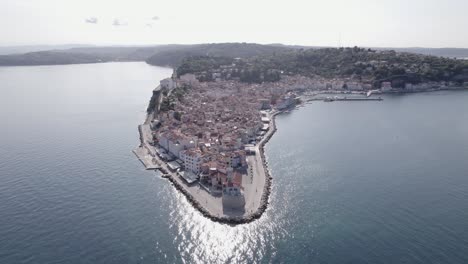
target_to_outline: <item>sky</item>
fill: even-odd
[[[104,45],[144,45],[178,43],[182,44],[232,42],[277,43],[316,46],[410,47],[453,47],[468,48],[468,0],[289,0],[285,1],[267,0],[238,0],[234,1],[216,0],[133,0],[129,1],[111,0],[0,0],[0,46],[29,45],[87,44]]]

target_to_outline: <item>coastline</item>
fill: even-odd
[[[175,188],[183,194],[189,203],[205,217],[215,222],[233,225],[249,223],[260,218],[268,207],[270,194],[271,193],[272,177],[268,167],[265,152],[265,146],[277,130],[275,119],[277,115],[282,113],[282,111],[270,113],[270,129],[255,147],[257,154],[252,158],[256,173],[252,172],[255,179],[259,179],[263,187],[260,196],[256,188],[253,194],[254,198],[250,197],[249,206],[251,203],[254,208],[249,208],[246,202],[245,211],[241,215],[220,211],[216,204],[221,201],[219,197],[207,197],[207,195],[212,196],[198,185],[194,186],[190,186],[185,182],[175,173],[169,170],[167,162],[163,161],[151,150],[152,146],[148,143],[150,140],[148,120],[154,115],[154,110],[148,113],[144,124],[138,126],[140,137],[140,146],[133,151],[138,158],[145,166],[147,170],[153,170],[157,169],[162,173],[161,177],[166,178],[170,181]],[[150,157],[151,162],[148,162],[148,157]],[[255,206],[256,201],[258,205]]]
[[[266,145],[277,130],[276,123],[276,115],[289,111],[289,107],[280,111],[273,110],[266,115],[269,119],[269,128],[266,133],[257,144],[251,147],[255,155],[249,155],[245,158],[248,165],[248,170],[247,174],[242,173],[241,187],[243,191],[243,203],[242,207],[233,208],[224,204],[224,194],[212,191],[211,189],[195,179],[187,179],[171,164],[160,156],[158,147],[154,145],[152,124],[152,120],[158,116],[160,107],[165,96],[161,89],[162,83],[153,90],[153,94],[147,108],[147,114],[144,123],[138,126],[140,137],[140,146],[136,149],[133,152],[148,170],[158,170],[162,173],[161,177],[166,178],[187,198],[188,202],[200,212],[205,217],[217,222],[235,225],[238,224],[248,223],[260,218],[266,210],[268,206],[273,177],[271,175],[266,157],[265,150]],[[311,94],[303,95],[301,101],[305,102],[315,100],[324,100],[324,98],[317,98],[316,96],[325,92],[337,94],[346,94],[351,92],[341,91],[315,91]],[[382,91],[367,91],[367,97],[358,99],[348,98],[334,98],[338,101],[369,101],[376,100],[381,101],[381,98],[368,98],[373,92],[382,94]],[[304,98],[304,97],[313,96],[310,98]],[[365,92],[358,92],[362,94]]]
[[[160,170],[162,178],[167,178],[177,190],[184,194],[189,203],[205,217],[213,221],[232,225],[248,223],[260,218],[266,210],[268,206],[272,183],[273,178],[268,167],[267,158],[265,152],[265,146],[277,130],[276,123],[276,116],[290,109],[284,109],[284,111],[273,111],[268,114],[270,120],[269,127],[270,128],[260,141],[253,147],[256,154],[247,157],[246,159],[250,173],[247,175],[243,175],[244,178],[242,187],[244,191],[245,201],[245,205],[241,208],[234,210],[224,207],[221,196],[212,192],[201,183],[184,180],[175,169],[170,170],[169,162],[164,160],[157,154],[157,150],[153,144],[153,135],[151,127],[151,120],[159,113],[159,107],[164,96],[161,91],[160,85],[154,91],[148,107],[148,111],[144,123],[138,126],[141,144],[133,152],[148,170]],[[303,101],[318,100],[310,98]],[[364,100],[376,100],[378,99],[366,98]]]

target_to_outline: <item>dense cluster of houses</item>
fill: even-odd
[[[261,85],[280,86],[285,86],[291,89],[301,89],[325,91],[349,91],[364,92],[380,88],[381,92],[400,92],[404,91],[411,92],[417,92],[441,89],[456,88],[464,88],[468,87],[468,82],[465,82],[460,85],[454,82],[438,81],[415,83],[407,82],[402,84],[394,85],[390,82],[383,81],[375,84],[375,80],[370,77],[357,76],[330,78],[324,78],[319,76],[309,77],[298,75],[292,75],[292,73],[285,73],[277,69],[271,69],[271,71],[278,72],[281,77],[279,81],[267,82]],[[220,82],[228,80],[235,81],[239,81],[239,77],[234,77],[234,72],[243,71],[237,65],[239,59],[231,65],[222,65],[218,68],[214,68],[207,71],[196,73],[192,75],[187,75],[195,80],[203,76],[209,76],[209,79],[216,82]],[[430,70],[430,66],[428,63],[420,64],[403,64],[394,63],[391,67],[404,68],[407,74]],[[354,64],[365,67],[369,72],[375,68],[386,67],[389,63],[386,61],[377,61],[363,62],[359,61]],[[390,51],[384,51],[381,53],[393,53]],[[244,62],[249,66],[253,66],[248,62]]]
[[[266,113],[273,108],[281,110],[293,106],[297,96],[286,89],[286,86],[245,84],[233,81],[205,82],[198,82],[193,76],[187,75],[176,80],[168,79],[161,81],[161,88],[169,90],[189,84],[190,88],[171,110],[160,112],[151,123],[157,154],[168,162],[169,168],[179,173],[190,183],[197,180],[211,192],[228,196],[240,196],[242,192],[242,175],[247,173],[247,167],[246,156],[252,153],[250,146],[254,146],[268,130],[270,121]]]
[[[293,76],[285,75],[279,81],[249,84],[230,79],[223,78],[225,72],[218,73],[214,72],[215,81],[205,82],[200,82],[195,74],[186,74],[177,78],[170,78],[162,80],[160,84],[161,89],[169,93],[179,87],[186,86],[190,87],[171,109],[159,112],[151,123],[152,132],[157,154],[168,162],[169,168],[177,172],[190,183],[198,181],[212,193],[230,196],[242,196],[242,175],[246,173],[248,165],[246,161],[246,156],[254,153],[255,145],[268,130],[270,121],[268,117],[267,110],[284,110],[296,105],[298,98],[296,94],[306,91],[367,91],[372,89],[371,85],[361,81],[339,78],[329,79],[318,77],[313,78],[297,75]],[[409,91],[418,91],[438,87],[451,85],[446,83],[428,83],[415,85],[407,84],[405,89]],[[390,92],[395,91],[391,82],[381,82],[381,92]]]

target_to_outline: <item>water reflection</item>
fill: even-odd
[[[287,236],[287,232],[285,227],[287,224],[287,210],[288,198],[287,191],[280,194],[283,196],[279,204],[278,201],[275,187],[273,187],[272,194],[269,207],[261,218],[251,223],[233,226],[214,222],[206,218],[189,204],[186,198],[174,188],[171,186],[165,189],[164,195],[171,197],[168,200],[171,213],[169,227],[174,236],[173,244],[177,247],[180,254],[180,262],[191,263],[233,263],[260,262],[266,258],[270,258],[274,257],[276,252],[275,245],[275,241],[279,241]]]

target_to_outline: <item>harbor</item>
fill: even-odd
[[[305,102],[316,101],[332,102],[337,101],[383,101],[384,99],[380,97],[359,97],[355,96],[351,97],[343,96],[316,96],[317,95],[309,97],[304,97],[303,99]]]

